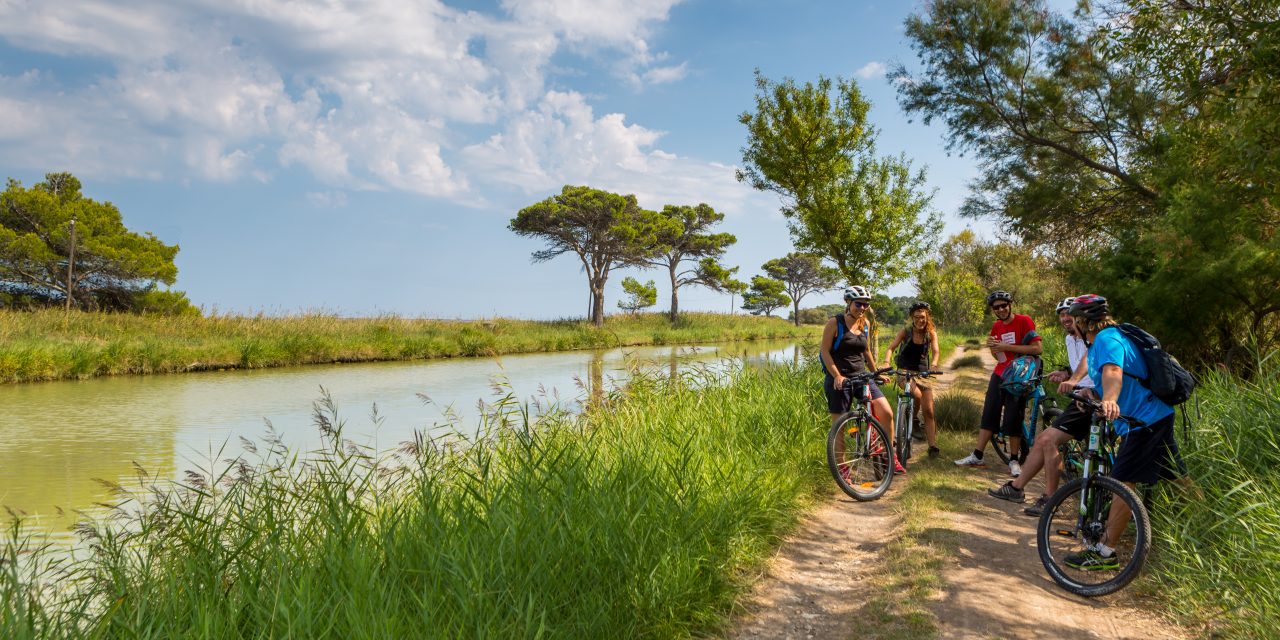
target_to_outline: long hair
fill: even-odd
[[[878,333],[878,324],[873,307],[868,302],[868,306],[864,309],[863,315],[859,322],[865,322],[868,329],[868,338],[870,346],[875,346]],[[847,312],[854,301],[845,302],[846,303],[845,311]],[[855,327],[849,327],[849,331],[853,332],[860,328],[861,324]]]
[[[936,329],[932,317],[931,309],[927,308],[916,309],[917,312],[924,311],[926,323],[923,330],[925,334],[924,336],[927,340]],[[915,324],[914,311],[908,317],[908,327],[911,332],[910,337],[914,338]]]
[[[1106,328],[1117,326],[1117,322],[1109,315],[1105,315],[1101,318],[1096,320],[1090,320],[1077,317],[1074,322],[1082,340],[1087,334],[1099,332]]]

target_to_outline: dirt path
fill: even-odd
[[[1128,592],[1101,599],[1080,598],[1061,589],[1044,573],[1035,546],[1035,519],[1021,514],[1022,506],[989,498],[981,488],[975,488],[971,499],[956,512],[938,512],[936,525],[958,540],[954,554],[943,562],[941,590],[927,606],[937,620],[940,638],[1125,638],[1156,640],[1188,637],[1188,633],[1150,613],[1150,609]],[[900,519],[895,510],[906,483],[898,479],[885,497],[873,503],[856,503],[839,492],[810,515],[778,551],[765,574],[745,600],[745,611],[732,627],[728,637],[747,639],[846,639],[860,636],[859,626],[873,623],[857,615],[867,599],[876,595],[873,581],[881,548],[892,539]],[[980,351],[988,366],[983,370],[960,370],[940,381],[939,388],[954,386],[981,401],[991,364],[989,353]],[[995,486],[1008,477],[1004,467],[994,465],[986,469],[955,469],[975,477],[975,486]],[[1043,488],[1039,478],[1028,487],[1027,496],[1039,495]],[[964,451],[943,450],[948,459],[961,457]],[[962,354],[956,353],[944,367],[950,374],[950,362]]]

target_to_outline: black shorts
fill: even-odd
[[[834,389],[834,379],[828,374],[824,379],[824,390],[827,400],[829,412],[833,414],[841,414],[847,412],[853,404],[853,389]],[[869,382],[872,400],[886,397],[874,382]]]
[[[1022,437],[1022,423],[1024,418],[1027,398],[1015,396],[1001,388],[1002,378],[993,373],[990,379],[982,410],[980,429],[1003,433],[1007,436]]]
[[[1090,412],[1080,409],[1077,402],[1069,402],[1066,409],[1054,420],[1052,427],[1068,434],[1075,440],[1084,440],[1089,434],[1092,421]]]
[[[1174,438],[1174,414],[1141,429],[1131,430],[1122,438],[1110,476],[1123,482],[1150,484],[1163,480],[1171,480],[1186,475],[1186,470]]]

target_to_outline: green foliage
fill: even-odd
[[[591,298],[591,321],[598,327],[604,323],[604,288],[610,271],[616,267],[641,263],[654,255],[657,245],[655,236],[654,213],[640,208],[634,195],[625,196],[591,188],[566,185],[559,194],[523,209],[510,222],[508,228],[519,235],[544,239],[549,246],[532,254],[533,262],[545,261],[566,253],[577,255],[587,276]]]
[[[771,315],[774,310],[790,304],[791,300],[785,293],[785,284],[781,281],[762,276],[756,276],[752,278],[750,287],[743,295],[743,303],[742,308],[756,315]]]
[[[817,83],[796,84],[791,78],[776,84],[757,72],[755,113],[743,113],[739,119],[747,127],[748,137],[738,178],[756,189],[774,192],[783,199],[783,208],[795,245],[802,251],[818,254],[834,263],[846,281],[884,287],[909,275],[912,262],[924,254],[924,241],[941,227],[938,216],[928,210],[933,195],[924,192],[924,170],[913,172],[905,156],[878,157],[874,148],[878,132],[866,120],[870,106],[853,80],[819,78]]]
[[[799,316],[799,306],[802,298],[810,293],[825,291],[836,287],[841,278],[840,272],[822,264],[822,258],[818,255],[793,252],[784,257],[768,261],[761,267],[767,276],[784,283],[784,290],[790,298],[793,305],[792,317],[796,325],[801,324]]]
[[[0,194],[0,287],[12,304],[47,302],[66,299],[68,270],[72,249],[72,224],[74,220],[75,244],[71,290],[73,302],[79,307],[123,310],[131,307],[135,295],[156,283],[173,284],[178,273],[174,261],[179,246],[165,244],[149,233],[141,234],[130,231],[124,226],[119,210],[110,203],[100,203],[82,195],[80,181],[68,173],[49,173],[44,181],[26,189],[20,182],[10,179],[4,192]]]
[[[380,457],[343,439],[343,420],[327,395],[317,403],[315,421],[324,439],[320,450],[295,455],[274,438],[250,448],[224,472],[193,471],[177,490],[163,485],[137,496],[145,508],[120,508],[114,519],[81,528],[94,550],[73,560],[23,537],[15,524],[0,557],[0,638],[132,637],[631,638],[703,637],[719,634],[747,575],[755,575],[806,504],[829,494],[830,480],[821,464],[824,425],[811,366],[736,368],[728,376],[696,371],[676,381],[641,377],[583,418],[555,412],[536,420],[508,394],[495,400],[478,436],[417,440],[390,457]]]
[[[626,277],[622,283],[623,290],[629,296],[624,300],[619,302],[618,307],[635,315],[639,310],[656,305],[657,291],[654,281],[650,280],[643,284],[631,277]]]
[[[825,325],[828,319],[835,315],[842,313],[846,307],[841,304],[829,304],[807,309],[801,309],[799,313],[800,324],[821,325]]]
[[[951,389],[935,397],[935,414],[936,424],[940,429],[970,433],[974,432],[981,423],[981,407],[975,400],[965,393],[956,389]],[[979,358],[979,367],[982,364]]]
[[[184,292],[172,290],[162,290],[152,286],[137,293],[134,298],[132,310],[140,313],[170,316],[197,316],[201,315],[200,309],[192,305]]]
[[[980,355],[968,355],[956,359],[952,364],[952,369],[971,368],[983,369],[985,365]]]
[[[985,297],[991,290],[1003,289],[1015,294],[1015,311],[1034,316],[1040,324],[1055,318],[1053,309],[1057,302],[1067,295],[1068,289],[1055,266],[1046,258],[1035,253],[1031,247],[1005,242],[989,242],[981,240],[969,229],[951,237],[939,247],[937,258],[923,264],[915,277],[921,298],[930,303],[937,323],[947,327],[966,328],[980,325],[986,312]]]
[[[728,247],[736,242],[736,237],[728,233],[711,233],[710,229],[721,222],[725,216],[706,204],[694,206],[666,205],[662,211],[651,215],[649,223],[653,226],[652,238],[656,244],[651,257],[640,261],[646,265],[668,269],[671,289],[670,317],[674,322],[678,316],[678,290],[685,285],[701,285],[718,291],[738,268],[728,269],[717,262]],[[681,264],[690,260],[695,261],[695,266],[681,271]]]

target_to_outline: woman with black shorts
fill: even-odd
[[[853,401],[852,390],[844,387],[845,377],[878,369],[871,333],[869,316],[871,295],[867,287],[853,286],[843,292],[846,305],[844,313],[832,317],[825,326],[821,343],[820,355],[825,370],[824,389],[832,423],[849,410]],[[893,420],[891,407],[874,381],[869,381],[873,413],[882,425],[886,425],[892,447],[892,428]],[[895,473],[906,473],[901,464],[895,459]],[[833,345],[841,327],[844,329],[840,343]]]

